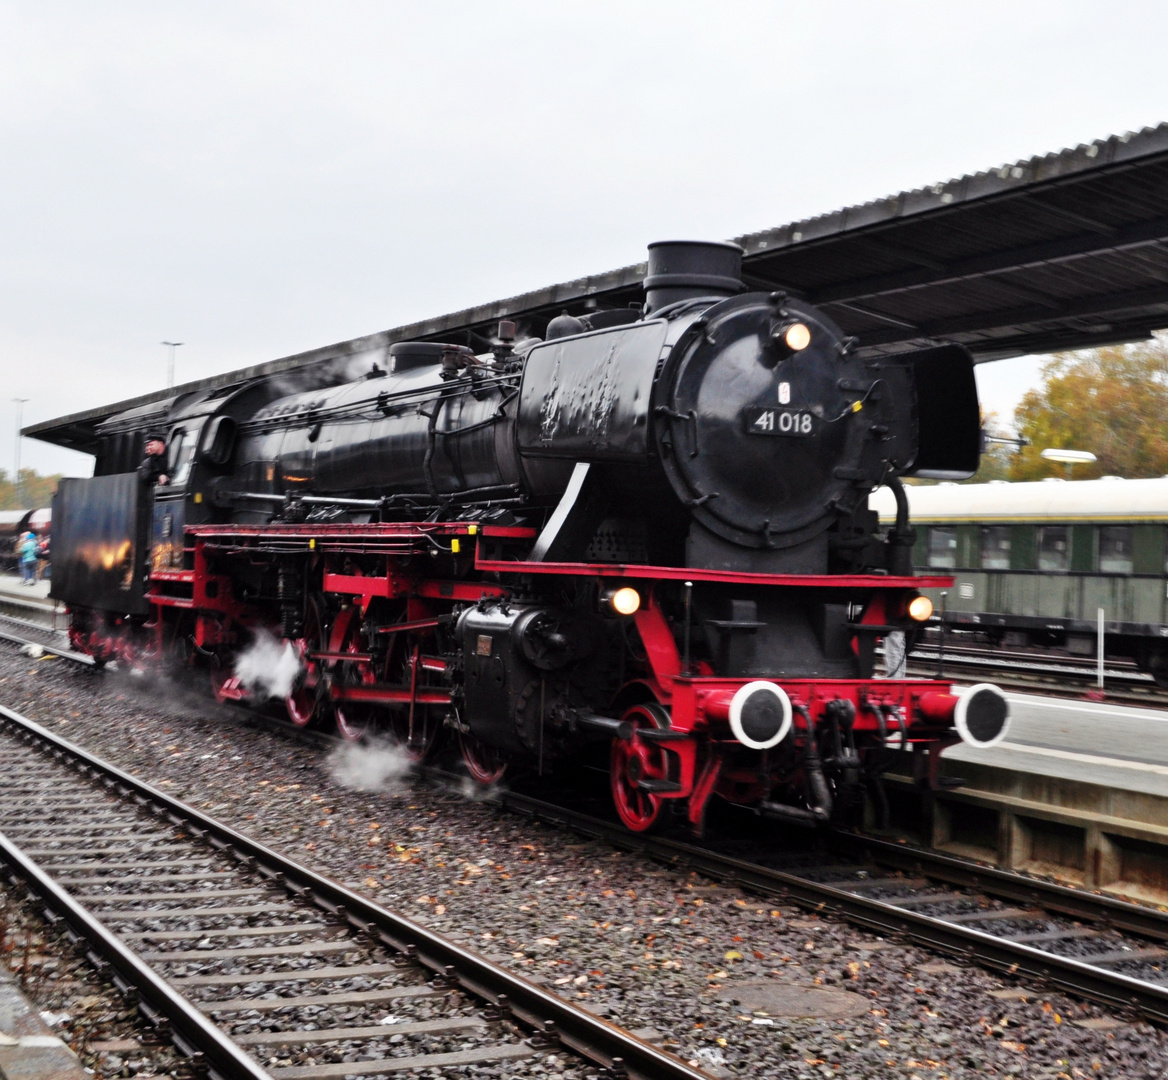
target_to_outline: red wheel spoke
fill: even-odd
[[[365,654],[362,644],[362,626],[360,613],[353,607],[342,609],[334,623],[330,640],[330,652],[357,655]],[[336,703],[333,707],[338,732],[345,740],[356,741],[373,732],[375,724],[373,707],[354,703]],[[376,682],[376,674],[368,660],[332,660],[334,680],[341,685],[367,685]]]
[[[321,648],[323,644],[323,632],[319,602],[310,596],[306,610],[302,637],[295,643],[305,667],[302,679],[285,700],[285,705],[291,722],[298,727],[306,727],[317,718],[319,707],[317,692],[318,674],[317,661],[306,659],[308,654]]]
[[[507,765],[497,750],[482,743],[472,735],[460,733],[459,738],[462,757],[471,778],[480,784],[487,785],[497,782],[504,775]]]
[[[651,831],[662,824],[665,800],[640,786],[640,780],[663,780],[668,778],[668,763],[665,752],[660,746],[639,739],[636,734],[638,730],[668,726],[668,714],[659,706],[653,704],[632,707],[623,718],[634,725],[634,736],[628,740],[614,739],[610,760],[610,779],[614,805],[623,823],[632,831],[643,832]]]

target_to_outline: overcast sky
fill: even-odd
[[[670,238],[726,238],[1168,119],[1163,43],[1168,37],[1168,5],[1161,2],[908,2],[859,0],[533,3],[247,2],[0,0],[0,366],[0,467],[12,467],[14,396],[27,398],[26,425],[164,386],[167,340],[178,341],[178,381],[213,374],[640,260],[648,241]],[[1005,417],[1036,374],[1035,362],[994,364],[986,403]],[[86,471],[90,459],[24,440],[23,463],[43,470]]]

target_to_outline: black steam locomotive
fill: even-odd
[[[630,829],[654,828],[672,803],[698,828],[712,793],[798,824],[816,825],[852,812],[890,745],[914,744],[931,758],[959,737],[983,746],[1003,737],[1008,717],[1003,695],[991,686],[956,696],[938,682],[874,677],[877,642],[893,634],[912,636],[932,610],[918,589],[950,580],[911,577],[912,534],[899,476],[969,476],[977,467],[981,439],[971,357],[955,344],[894,356],[864,355],[818,310],[786,294],[744,292],[740,249],[730,244],[665,243],[650,246],[645,306],[552,318],[540,340],[503,323],[490,350],[432,342],[400,342],[343,370],[322,368],[176,397],[162,419],[144,406],[104,422],[95,477],[62,482],[54,507],[54,595],[71,606],[73,643],[101,660],[207,671],[220,698],[281,697],[294,724],[333,722],[348,739],[383,731],[419,760],[453,740],[475,779],[491,783],[508,767],[544,771],[598,742],[607,745],[615,806]],[[882,484],[893,489],[899,510],[892,532],[881,534],[867,495]],[[165,437],[167,483],[137,467],[146,435]]]

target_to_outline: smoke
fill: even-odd
[[[367,744],[341,743],[331,751],[326,761],[326,766],[332,779],[341,787],[358,792],[379,792],[393,794],[402,790],[414,764],[402,748],[386,741],[375,741]]]
[[[301,660],[290,643],[280,641],[267,631],[261,629],[256,631],[254,642],[238,656],[235,662],[235,673],[244,687],[255,697],[282,699],[290,695],[301,669]]]
[[[506,789],[502,783],[498,782],[487,785],[479,783],[468,777],[464,777],[460,780],[458,791],[462,798],[474,802],[486,802],[496,800]]]
[[[328,388],[355,381],[367,375],[376,363],[384,370],[388,370],[387,349],[382,345],[345,355],[329,358],[281,373],[273,378],[271,384],[275,389],[278,396],[289,396]]]

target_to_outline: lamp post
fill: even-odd
[[[22,485],[20,474],[22,412],[23,404],[31,399],[13,398],[16,408],[15,439],[14,456],[15,468],[14,477],[16,504],[18,509],[22,509]]]
[[[1066,464],[1067,477],[1068,481],[1072,479],[1072,469],[1075,464],[1093,464],[1097,459],[1096,455],[1091,452],[1057,448],[1043,449],[1040,455],[1042,459]]]
[[[169,349],[168,370],[167,389],[172,389],[174,385],[175,369],[175,349],[184,343],[178,342],[164,341],[161,343]]]

